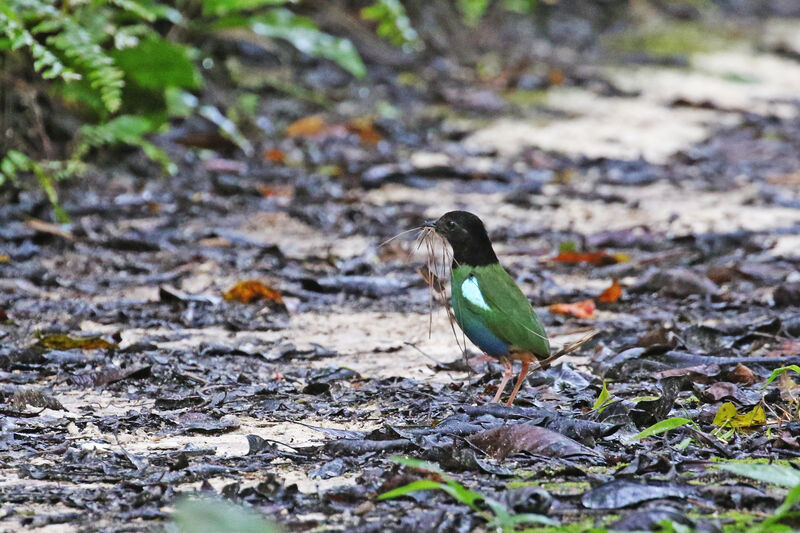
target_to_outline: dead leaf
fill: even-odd
[[[22,389],[14,393],[10,400],[11,405],[19,409],[24,409],[27,404],[34,407],[46,408],[54,410],[66,410],[60,402],[52,395],[43,391],[34,389]]]
[[[599,302],[612,303],[617,302],[622,295],[622,289],[620,284],[619,284],[618,280],[614,279],[610,287],[609,287],[602,292],[598,298]]]
[[[265,197],[285,197],[289,198],[293,196],[294,192],[294,187],[287,185],[279,186],[281,185],[266,186],[268,185],[259,185],[255,188]]]
[[[572,303],[557,303],[550,305],[549,310],[552,313],[558,314],[571,315],[577,318],[584,319],[592,318],[596,307],[595,302],[590,299]]]
[[[277,302],[282,304],[283,300],[279,292],[257,280],[246,280],[238,283],[233,287],[224,293],[224,299],[229,301],[234,300],[244,303],[250,303],[255,300],[259,300],[264,299]]]
[[[274,163],[283,164],[285,161],[285,154],[281,150],[277,149],[268,149],[264,151],[264,158],[268,161]]]
[[[611,255],[604,251],[586,252],[562,251],[552,261],[568,263],[589,263],[598,266],[604,266],[614,264],[621,262],[629,261],[630,258],[625,254],[617,254]]]
[[[347,128],[352,132],[358,135],[362,143],[371,145],[375,145],[382,140],[382,136],[375,129],[372,117],[362,117],[351,120]]]
[[[787,372],[783,372],[780,376],[778,382],[778,387],[781,399],[785,402],[791,404],[797,403],[800,396],[800,385],[793,381],[789,374]]]
[[[9,255],[4,253],[0,254],[0,263],[6,263],[10,262],[11,259]]]
[[[749,427],[758,425],[762,425],[766,423],[766,417],[764,409],[760,405],[756,405],[751,411],[745,414],[738,414],[736,407],[732,402],[726,402],[720,406],[713,421],[713,425],[720,426],[729,425],[733,427]]]
[[[727,398],[736,398],[740,393],[738,386],[729,382],[719,381],[707,387],[704,392],[704,395],[715,402]]]
[[[551,68],[548,72],[548,80],[551,85],[562,85],[566,79],[563,71],[557,68]]]
[[[151,365],[137,365],[124,368],[118,368],[114,367],[103,370],[70,376],[70,382],[78,386],[86,387],[95,386],[100,386],[130,378],[143,378],[150,375]]]
[[[81,349],[85,350],[98,349],[117,349],[118,345],[109,342],[99,337],[93,337],[73,338],[67,335],[61,334],[42,335],[35,345],[36,347],[51,350],[60,350]]]
[[[703,383],[708,381],[712,377],[719,375],[721,370],[718,364],[714,363],[671,369],[655,373],[653,377],[660,380],[665,378],[672,377],[687,376],[693,381]]]
[[[729,378],[731,381],[748,384],[755,383],[759,378],[755,375],[753,371],[744,365],[740,363],[738,363],[731,373]]]
[[[38,219],[29,219],[26,223],[27,226],[39,233],[44,233],[59,237],[70,241],[74,240],[73,234],[69,231],[64,229],[61,225],[49,223]]]
[[[312,137],[321,134],[326,130],[327,126],[323,114],[315,114],[298,120],[291,124],[287,129],[286,133],[287,137]]]
[[[782,342],[779,348],[776,350],[771,351],[764,354],[764,357],[784,357],[796,355],[800,354],[800,340],[787,340]]]
[[[468,440],[474,445],[480,448],[494,458],[502,459],[512,453],[524,451],[549,457],[562,458],[594,456],[600,456],[597,452],[559,433],[530,424],[509,424],[474,434]]]

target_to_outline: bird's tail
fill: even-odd
[[[578,349],[601,332],[598,330],[594,330],[589,333],[577,341],[567,344],[558,351],[550,356],[546,359],[539,361],[540,368],[544,370],[550,367],[555,360]]]

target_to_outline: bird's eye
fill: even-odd
[[[455,222],[452,220],[447,220],[446,225],[448,229],[453,229],[455,226]]]

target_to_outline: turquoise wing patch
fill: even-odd
[[[477,307],[484,310],[491,311],[491,307],[486,302],[480,288],[477,277],[470,275],[463,282],[461,286],[461,291],[464,298]]]

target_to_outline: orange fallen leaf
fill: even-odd
[[[610,286],[602,292],[598,298],[599,302],[612,303],[618,301],[622,295],[622,290],[621,286],[615,278]]]
[[[374,145],[382,140],[382,136],[375,130],[373,120],[371,117],[360,117],[352,120],[348,125],[348,129],[359,136],[362,143],[367,144]]]
[[[275,186],[261,185],[255,186],[259,192],[265,197],[290,197],[293,195],[294,191],[293,187],[289,186],[283,186],[279,185]]]
[[[562,85],[565,81],[565,76],[562,70],[557,68],[553,68],[548,71],[548,79],[551,85]]]
[[[246,280],[238,283],[224,294],[225,301],[235,300],[244,303],[249,303],[255,300],[259,300],[264,299],[273,301],[283,303],[282,297],[278,291],[268,286],[257,280]]]
[[[264,151],[264,158],[268,161],[273,163],[277,163],[281,164],[285,162],[285,154],[281,150],[277,149],[269,149]]]
[[[298,120],[291,124],[287,129],[286,133],[288,137],[312,137],[324,132],[327,126],[324,119],[323,115],[319,114],[315,114]]]
[[[550,305],[549,310],[552,313],[568,315],[583,319],[592,318],[596,309],[595,302],[590,299],[572,303],[557,303]]]
[[[605,251],[583,252],[561,251],[552,261],[570,263],[590,263],[596,266],[604,266],[628,261],[629,257],[625,254],[609,254]]]

